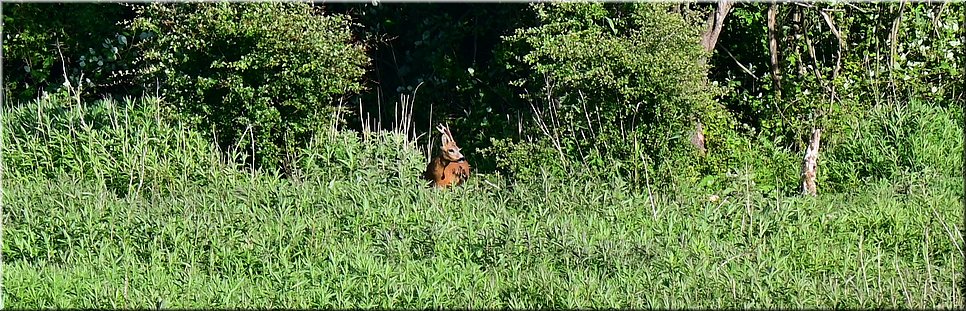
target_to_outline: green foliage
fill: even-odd
[[[565,159],[561,159],[559,153],[545,141],[531,142],[512,142],[500,139],[492,139],[492,146],[479,151],[480,157],[491,158],[495,163],[497,167],[507,172],[518,181],[535,180],[543,174],[548,174],[552,176],[567,176],[564,164]]]
[[[718,91],[706,81],[705,51],[697,42],[699,27],[690,23],[681,15],[667,12],[667,5],[649,4],[537,4],[533,6],[537,13],[539,26],[518,30],[516,34],[506,38],[507,45],[504,56],[508,67],[514,69],[520,78],[511,82],[533,108],[534,118],[525,133],[553,140],[554,147],[579,163],[593,162],[587,154],[598,154],[601,162],[623,161],[633,170],[647,169],[648,164],[688,155],[690,150],[686,130],[699,118],[715,119],[713,97]]]
[[[778,5],[776,23],[781,90],[776,89],[771,74],[766,23],[767,4],[745,4],[736,6],[721,37],[721,46],[730,53],[717,53],[714,63],[720,70],[717,78],[737,91],[722,99],[724,103],[755,130],[779,140],[796,151],[802,150],[812,127],[826,128],[824,136],[833,140],[840,136],[848,120],[879,103],[905,101],[910,93],[947,107],[962,89],[957,85],[961,79],[964,60],[963,38],[965,29],[961,26],[966,20],[966,8],[963,4],[893,3],[839,4],[817,3],[813,5]],[[749,65],[750,75],[736,65],[736,61]],[[841,34],[841,41],[832,30],[831,25]],[[828,14],[827,20],[820,12]]]
[[[890,101],[900,101],[907,94],[918,94],[925,102],[932,102],[948,107],[956,107],[956,96],[962,93],[962,82],[966,61],[966,8],[966,3],[950,3],[942,5],[908,4],[892,10],[899,22],[894,29],[895,39],[888,38],[879,42],[888,43],[891,50],[894,46],[894,52],[883,49],[878,56],[880,62],[877,74],[884,76],[880,81]]]
[[[131,86],[129,80],[121,80],[116,77],[118,72],[130,69],[134,58],[131,47],[132,37],[119,23],[133,12],[126,6],[114,4],[74,3],[9,3],[3,7],[4,32],[3,47],[4,97],[22,102],[33,100],[43,91],[54,92],[63,86],[65,74],[74,88],[82,84],[84,95],[91,95],[116,92]]]
[[[222,3],[152,4],[141,7],[130,29],[149,32],[152,36],[143,42],[143,63],[147,72],[143,77],[146,84],[158,78],[165,96],[178,110],[188,115],[201,130],[216,129],[221,147],[236,143],[243,147],[253,144],[254,158],[260,165],[276,165],[284,158],[286,151],[308,140],[314,130],[328,124],[329,119],[342,97],[362,89],[360,81],[368,61],[363,47],[352,40],[347,19],[338,15],[323,15],[305,3]]]
[[[750,136],[732,132],[723,137],[724,142],[718,146],[710,146],[708,156],[702,159],[702,166],[695,168],[700,174],[683,174],[679,172],[689,172],[686,167],[687,163],[677,163],[673,166],[672,176],[661,179],[659,184],[694,184],[710,190],[720,191],[724,190],[725,181],[735,181],[738,176],[746,176],[749,184],[755,189],[764,193],[777,193],[781,195],[795,195],[801,191],[800,177],[801,171],[801,155],[791,151],[763,135]]]
[[[961,78],[963,60],[963,23],[966,19],[966,7],[961,4],[894,3],[870,4],[844,4],[816,3],[805,5],[777,5],[776,29],[780,90],[772,74],[768,41],[767,14],[770,4],[738,4],[732,12],[720,39],[718,51],[712,61],[716,68],[713,78],[733,89],[720,100],[738,118],[743,132],[759,136],[762,141],[774,142],[786,159],[800,158],[812,128],[823,128],[819,178],[830,191],[846,191],[870,180],[897,177],[899,171],[918,172],[927,166],[934,167],[937,162],[911,156],[923,151],[897,147],[912,143],[922,146],[951,146],[929,135],[946,136],[953,129],[944,117],[934,117],[935,125],[926,126],[910,117],[896,117],[882,111],[906,111],[905,102],[911,98],[918,102],[909,105],[926,116],[949,115],[941,110],[952,105],[962,93]],[[737,159],[757,156],[744,153],[734,146],[722,146]],[[794,180],[794,174],[780,173],[789,181]],[[891,133],[910,134],[898,140]],[[737,162],[726,162],[725,167],[733,167]],[[830,27],[838,31],[842,41]]]
[[[712,58],[697,44],[702,21],[687,5],[616,3],[536,4],[523,11],[515,6],[375,6],[351,13],[367,45],[377,44],[375,77],[387,91],[407,92],[423,81],[414,112],[449,120],[475,171],[466,184],[443,190],[427,188],[420,175],[427,161],[407,131],[413,116],[396,117],[395,131],[346,131],[347,113],[334,104],[362,90],[366,51],[354,39],[346,15],[322,15],[314,4],[282,3],[221,3],[134,5],[138,17],[117,33],[114,12],[57,12],[46,22],[40,4],[11,4],[4,52],[44,69],[36,77],[18,76],[6,90],[27,97],[26,90],[59,81],[49,40],[62,41],[71,81],[124,68],[127,55],[139,55],[141,70],[131,71],[147,88],[157,80],[164,98],[89,101],[57,88],[26,104],[4,103],[2,122],[4,303],[11,308],[73,307],[152,308],[242,307],[325,308],[368,307],[572,308],[777,307],[954,307],[964,305],[962,210],[964,137],[962,98],[964,4],[801,3],[778,6],[781,89],[770,78],[766,4],[737,4]],[[805,132],[813,127],[825,128],[819,160],[819,197],[797,197]],[[707,154],[696,157],[687,140],[695,120],[705,124]],[[480,172],[477,163],[499,167],[514,178]],[[88,43],[73,31],[102,30]],[[374,40],[383,35],[400,35],[394,42]],[[519,27],[500,44],[493,38]],[[490,148],[466,148],[464,140]],[[89,68],[92,57],[105,67]],[[96,86],[87,95],[106,91]]]

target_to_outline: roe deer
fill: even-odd
[[[430,161],[424,174],[424,178],[431,181],[430,185],[435,187],[444,188],[453,185],[460,185],[469,177],[470,171],[470,166],[461,152],[450,132],[448,127],[438,124],[437,129],[441,134],[441,141],[442,145],[440,149],[441,153]]]

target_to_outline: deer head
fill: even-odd
[[[461,153],[461,149],[462,148],[458,147],[447,126],[440,124],[437,126],[437,130],[441,133],[441,157],[445,160],[453,162],[464,160],[466,159]]]

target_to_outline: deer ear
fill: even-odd
[[[441,140],[444,145],[455,141],[450,133],[448,127],[443,125],[444,124],[438,124],[437,129],[441,135]]]

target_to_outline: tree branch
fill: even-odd
[[[776,31],[777,9],[777,4],[773,0],[768,11],[768,18],[767,22],[769,46],[771,71],[774,85],[776,91],[780,98],[781,90],[781,81],[780,68],[778,62],[777,29]]]
[[[841,68],[841,64],[842,50],[846,44],[840,32],[835,25],[831,17],[827,12],[823,10],[819,10],[820,15],[821,15],[831,30],[838,40],[838,48],[836,60],[836,66],[833,72],[832,79],[833,81],[836,77]]]
[[[736,58],[727,48],[722,47],[722,50],[726,52],[736,63],[743,71],[750,75],[757,80],[759,79],[751,70],[746,67],[739,61]]]

